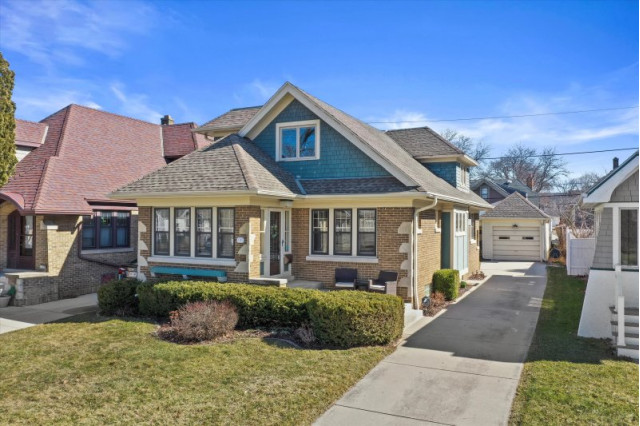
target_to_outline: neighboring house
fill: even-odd
[[[139,209],[139,237],[138,268],[141,279],[171,267],[183,275],[194,269],[224,272],[230,281],[287,283],[294,278],[321,282],[326,287],[333,287],[335,269],[343,267],[357,268],[359,279],[375,278],[382,269],[399,273],[397,294],[418,306],[435,271],[441,268],[457,268],[464,277],[479,269],[479,252],[476,242],[478,212],[492,207],[469,190],[465,170],[473,161],[434,135],[427,136],[448,153],[441,163],[433,159],[432,150],[422,150],[422,144],[408,144],[405,132],[382,132],[356,119],[286,82],[237,132],[119,189],[111,195],[116,200],[135,199]],[[196,131],[205,133],[216,131],[204,126]],[[416,129],[417,134],[432,133],[428,129]]]
[[[584,195],[582,201],[584,205],[595,209],[596,217],[596,246],[587,286],[578,332],[580,336],[600,338],[613,338],[617,345],[619,354],[638,358],[638,291],[639,285],[638,262],[638,224],[639,192],[638,151],[609,173]],[[625,322],[636,326],[628,326],[626,332],[622,332]]]
[[[47,134],[48,126],[44,123],[40,123],[17,119],[16,118],[15,134],[16,156],[18,161],[22,161],[28,153],[37,148],[44,143]]]
[[[508,260],[541,261],[547,260],[551,241],[551,218],[517,191],[496,203],[494,209],[484,214],[480,218],[482,233],[482,258],[489,260]]]
[[[43,135],[45,141],[17,164],[14,175],[0,190],[0,267],[3,280],[17,286],[17,294],[14,303],[18,305],[36,304],[96,291],[102,281],[114,276],[118,266],[136,261],[137,229],[137,209],[134,200],[111,200],[105,195],[117,188],[165,165],[170,161],[208,144],[204,136],[191,132],[196,127],[193,123],[162,126],[76,105],[70,105],[37,123],[17,120],[17,139],[36,141]],[[171,117],[164,117],[168,124]]]
[[[518,192],[526,198],[530,198],[536,194],[531,188],[533,186],[533,182],[529,181],[530,186],[528,186],[518,180],[496,179],[485,177],[473,181],[470,189],[486,201],[493,204],[504,199],[514,192]]]
[[[204,134],[213,140],[218,140],[228,135],[236,133],[250,120],[255,116],[262,107],[260,106],[254,106],[256,107],[234,108],[224,114],[213,119],[199,127],[198,132]]]

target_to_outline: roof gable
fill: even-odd
[[[281,111],[284,104],[290,103],[295,99],[319,117],[406,186],[413,187],[432,196],[436,196],[446,200],[473,204],[487,208],[492,207],[474,193],[460,191],[453,187],[442,179],[437,177],[417,161],[390,137],[383,132],[318,99],[287,82],[277,91],[261,109],[238,133],[242,136],[254,137],[273,119],[273,111]]]
[[[257,106],[253,107],[248,107],[232,109],[200,126],[199,131],[212,130],[238,130],[244,126],[261,108],[261,106]]]
[[[518,192],[515,192],[502,200],[496,203],[494,209],[484,214],[481,218],[528,218],[547,219],[551,218]]]
[[[636,172],[638,171],[638,164],[639,152],[637,151],[621,164],[606,175],[583,195],[583,203],[587,206],[592,206],[598,204],[609,202],[616,188]]]

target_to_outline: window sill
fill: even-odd
[[[378,257],[352,256],[348,256],[326,255],[311,255],[306,257],[306,261],[314,261],[337,262],[362,263],[378,263]]]
[[[82,255],[101,254],[105,254],[133,252],[135,248],[131,247],[127,247],[129,248],[120,248],[98,249],[90,249],[82,250],[81,253]]]
[[[150,256],[147,260],[148,262],[165,263],[177,264],[198,265],[221,266],[228,266],[235,267],[237,264],[234,259],[216,258],[196,258],[188,257],[166,256]]]

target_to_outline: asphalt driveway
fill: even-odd
[[[483,425],[506,424],[522,368],[535,328],[546,283],[546,270],[544,264],[528,262],[492,262],[482,264],[482,270],[492,275],[487,281],[434,320],[424,319],[395,351],[372,370],[316,421],[320,425],[405,425],[424,424]]]

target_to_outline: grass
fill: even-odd
[[[577,333],[586,284],[584,280],[567,276],[564,268],[549,267],[547,285],[536,330],[512,409],[510,424],[633,424],[638,425],[638,364],[616,357],[610,345],[605,340],[578,338]]]
[[[302,350],[285,347],[256,338],[240,339],[224,343],[184,346],[162,341],[153,336],[155,325],[148,322],[118,319],[101,320],[92,314],[74,318],[72,322],[44,325],[0,335],[0,349],[3,371],[0,387],[0,422],[8,421],[12,424],[135,424],[308,424],[312,422],[384,357],[393,350],[389,347],[365,347],[346,350]]]

